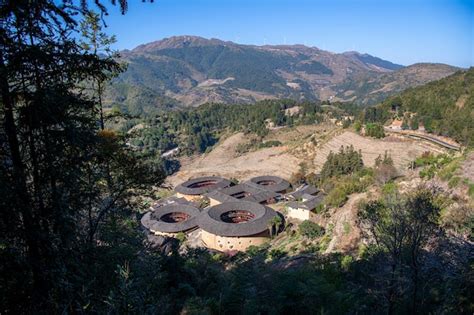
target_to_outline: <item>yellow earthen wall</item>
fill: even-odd
[[[268,233],[266,231],[256,235],[239,237],[231,237],[215,235],[203,230],[201,234],[202,240],[206,247],[217,250],[222,251],[227,251],[231,250],[244,251],[250,246],[253,245],[258,246],[268,241],[269,239]]]

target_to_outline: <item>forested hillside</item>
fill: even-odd
[[[395,96],[388,98],[374,108],[370,108],[365,111],[365,119],[368,121],[377,121],[384,123],[389,119],[393,117],[398,117],[405,120],[408,127],[414,123],[417,125],[422,124],[427,131],[451,137],[465,145],[474,146],[474,67],[466,71],[460,71],[446,78],[426,84],[422,86],[411,88]]]
[[[351,111],[350,106],[339,104],[332,106],[330,110],[326,109],[318,102],[307,102],[297,103],[291,100],[275,100],[273,101],[260,101],[253,105],[231,104],[206,104],[199,107],[185,110],[164,112],[154,115],[148,115],[122,121],[117,128],[126,135],[130,146],[145,159],[151,159],[163,164],[168,173],[175,171],[177,166],[169,161],[160,159],[159,156],[169,149],[178,148],[180,155],[189,155],[197,153],[203,153],[217,142],[222,134],[237,132],[251,133],[261,137],[266,135],[272,127],[290,126],[305,124],[315,124],[325,119],[324,112],[330,111],[332,116],[339,117],[347,111]],[[294,115],[285,115],[285,110],[292,107],[298,108],[298,113]]]
[[[373,104],[385,97],[411,86],[420,84],[452,74],[457,69],[448,65],[436,64],[419,64],[408,67],[404,67],[370,55],[353,52],[338,54],[302,45],[254,46],[192,36],[177,36],[142,45],[132,50],[121,52],[122,61],[128,65],[128,69],[110,83],[106,96],[107,103],[111,106],[118,105],[132,113],[142,113],[179,105],[194,106],[209,102],[230,103],[253,103],[262,99],[289,98],[299,101],[304,100],[310,101],[317,100],[349,101],[360,104]]]

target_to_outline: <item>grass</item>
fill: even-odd
[[[468,190],[468,195],[472,198],[470,199],[474,199],[474,183],[471,183],[467,186],[469,187]]]
[[[335,177],[331,179],[331,183],[333,187],[329,192],[325,198],[324,202],[327,206],[334,207],[340,207],[344,205],[348,199],[349,195],[356,193],[360,193],[366,191],[369,186],[373,184],[374,180],[372,172],[368,169],[364,169],[352,175],[347,175],[339,177]]]
[[[349,225],[349,221],[348,223],[347,221],[343,223],[343,230],[345,235],[347,235],[351,232],[351,228],[352,230],[350,223]]]
[[[437,174],[439,178],[445,181],[448,181],[452,179],[456,171],[459,167],[459,160],[456,159],[443,166],[438,172]]]
[[[450,179],[448,183],[448,187],[452,189],[453,188],[457,187],[461,181],[461,178],[455,176]]]

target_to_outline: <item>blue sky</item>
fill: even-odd
[[[125,16],[121,16],[117,7],[109,7],[109,16],[105,19],[108,25],[107,32],[117,36],[116,49],[131,49],[141,44],[176,35],[196,35],[208,38],[217,38],[245,44],[304,44],[335,52],[349,51],[353,50],[374,55],[400,64],[407,65],[419,62],[438,62],[464,67],[474,66],[474,0],[463,1],[451,0],[377,0],[326,0],[157,0],[153,3],[143,3],[137,0],[129,0],[129,10]]]

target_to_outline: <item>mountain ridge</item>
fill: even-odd
[[[353,52],[335,53],[299,44],[293,45],[245,45],[213,38],[209,39],[197,36],[175,36],[137,46],[133,49],[120,52],[122,60],[128,64],[128,70],[113,81],[107,92],[106,98],[109,105],[118,104],[129,109],[133,112],[145,112],[151,109],[180,106],[198,106],[207,102],[240,103],[252,103],[263,99],[286,98],[298,100],[323,100],[346,101],[367,105],[381,101],[385,97],[391,95],[415,84],[421,84],[447,76],[459,69],[448,65],[421,64],[407,67],[365,53]]]

